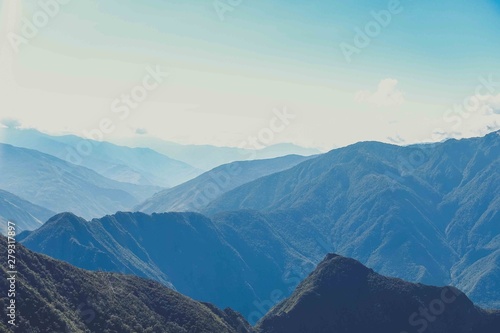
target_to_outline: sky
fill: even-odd
[[[286,142],[326,150],[359,141],[372,140],[402,144],[439,141],[451,137],[479,136],[500,128],[500,1],[486,0],[406,0],[396,1],[362,0],[356,1],[334,0],[301,1],[295,0],[145,0],[141,1],[125,0],[0,0],[0,118],[4,125],[38,129],[51,134],[71,133],[84,136],[100,132],[105,140],[112,141],[125,137],[151,136],[182,143],[238,146],[250,136],[267,136],[266,145]],[[278,113],[290,116],[279,126],[275,126]]]

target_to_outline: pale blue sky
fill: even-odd
[[[106,139],[133,135],[137,128],[145,129],[152,135],[175,141],[236,146],[247,137],[266,127],[273,116],[273,109],[286,107],[297,116],[288,128],[274,137],[276,142],[290,142],[327,149],[361,140],[403,140],[408,143],[441,139],[432,132],[441,132],[457,136],[478,135],[499,126],[500,90],[500,1],[486,0],[400,1],[401,13],[393,14],[389,24],[347,62],[339,45],[353,42],[356,27],[362,29],[373,20],[371,11],[387,10],[389,1],[283,1],[245,0],[220,20],[212,0],[175,1],[171,0],[105,0],[69,1],[36,35],[14,52],[6,37],[13,32],[22,37],[23,17],[28,19],[41,10],[36,0],[0,0],[1,20],[0,118],[17,118],[25,125],[54,133],[69,132],[80,134],[97,126],[102,118],[110,116],[117,127]],[[110,110],[114,100],[142,82],[148,66],[161,66],[171,74],[126,120],[118,119]],[[499,83],[480,99],[480,107],[465,118],[445,111],[474,95],[481,78],[492,75]]]

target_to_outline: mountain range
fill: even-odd
[[[83,217],[90,218],[129,209],[162,189],[161,187],[140,185],[120,182],[107,178],[87,168],[70,163],[39,151],[17,147],[5,144],[0,144],[0,175],[0,188],[36,205],[55,212],[71,211]]]
[[[253,323],[282,298],[290,295],[294,288],[328,252],[334,252],[354,258],[385,275],[401,278],[413,282],[460,287],[476,303],[486,308],[499,308],[500,295],[496,283],[500,271],[498,263],[499,251],[498,212],[500,137],[496,132],[482,138],[451,140],[439,144],[402,147],[373,142],[360,143],[309,159],[287,169],[248,182],[222,194],[201,210],[210,218],[197,214],[185,215],[122,213],[88,222],[79,219],[74,230],[67,227],[68,214],[27,235],[22,241],[27,247],[69,262],[80,267],[138,274],[173,286],[186,295],[224,307],[229,306],[241,312]],[[167,241],[167,234],[176,235],[175,229],[152,228],[134,226],[140,221],[158,220],[157,225],[168,224],[174,215],[188,226],[195,220],[209,226],[207,242],[197,241],[201,226],[187,228],[184,234]],[[219,294],[208,294],[211,282],[203,277],[214,273],[216,255],[208,249],[222,249],[231,259],[234,274],[216,273],[224,287]],[[182,284],[185,277],[175,278],[175,271],[186,272],[185,264],[168,261],[176,254],[195,250],[215,257],[201,259],[193,255],[187,261],[199,269],[190,276],[198,284]],[[239,290],[243,291],[237,299],[228,290]],[[280,297],[269,297],[275,289],[280,291]],[[187,193],[179,191],[176,196],[188,198]],[[185,240],[178,244],[177,238]]]
[[[136,277],[118,274],[86,271],[28,250],[21,245],[17,245],[15,293],[16,328],[10,329],[5,321],[0,321],[0,332],[67,333],[105,332],[110,333],[192,333],[300,333],[397,332],[414,333],[419,332],[442,333],[496,333],[500,324],[500,311],[486,311],[476,306],[458,289],[451,287],[433,287],[381,276],[355,260],[330,253],[307,278],[301,282],[293,294],[268,312],[255,327],[251,327],[240,314],[228,308],[221,310],[210,304],[192,300],[161,284]],[[0,301],[4,318],[11,311],[6,306],[11,303],[6,294],[1,294]],[[0,279],[1,290],[12,290],[12,280]],[[0,251],[7,252],[7,239],[0,235]],[[4,276],[11,276],[2,265],[0,269]]]
[[[0,142],[19,147],[36,150],[56,157],[67,162],[88,168],[112,180],[140,185],[146,185],[158,187],[173,187],[193,178],[204,172],[188,164],[171,158],[148,148],[133,148],[115,145],[104,141],[99,141],[100,137],[94,139],[78,137],[74,135],[52,136],[33,129],[5,128],[0,128]]]
[[[168,213],[147,215],[142,213],[119,213],[88,221],[69,213],[63,213],[55,216],[34,232],[24,232],[18,236],[18,241],[31,250],[42,253],[84,269],[132,274],[142,277],[153,279],[190,297],[215,304],[220,307],[231,307],[248,317],[254,310],[254,302],[264,301],[275,288],[286,288],[283,278],[287,265],[300,266],[305,259],[297,254],[285,244],[268,235],[267,245],[263,239],[258,247],[246,247],[238,235],[230,235],[235,229],[228,223],[217,223],[199,214],[193,213]],[[248,216],[240,227],[250,229],[256,216]],[[264,313],[254,318],[254,322],[261,317]],[[294,285],[288,286],[293,288],[300,280],[296,280]],[[255,236],[250,231],[247,236]]]
[[[177,160],[182,161],[199,169],[208,171],[224,164],[228,164],[233,162],[260,159],[270,159],[283,156],[290,155],[310,156],[320,154],[320,150],[312,148],[306,148],[289,143],[283,143],[272,145],[259,149],[240,148],[230,147],[222,147],[210,145],[198,145],[180,144],[151,137],[145,136],[141,136],[131,139],[126,139],[118,140],[118,143],[133,147],[148,147]]]
[[[259,211],[270,228],[303,256],[317,263],[327,252],[334,252],[357,259],[384,274],[412,281],[438,285],[451,284],[461,288],[477,303],[486,307],[500,307],[500,289],[495,287],[499,277],[500,230],[498,225],[500,205],[500,135],[495,132],[484,137],[459,140],[449,140],[443,143],[403,147],[374,142],[363,142],[333,151],[302,163],[290,169],[263,177],[227,192],[208,204],[202,212],[211,217],[228,211],[251,210]]]

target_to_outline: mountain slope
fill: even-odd
[[[296,155],[291,155],[267,160],[260,160],[237,162],[226,164],[206,172],[194,179],[173,188],[156,193],[153,197],[136,207],[136,210],[148,213],[174,211],[201,211],[211,201],[223,194],[241,185],[270,174],[288,169],[310,158]]]
[[[68,162],[89,168],[106,177],[117,181],[143,185],[150,185],[165,187],[173,187],[199,175],[202,171],[187,164],[173,159],[147,148],[131,148],[123,146],[118,146],[110,143],[87,139],[71,135],[59,136],[51,136],[32,129],[0,128],[0,141],[12,145],[36,150],[51,155]]]
[[[209,304],[203,304],[192,300],[158,283],[131,276],[84,271],[67,264],[30,251],[18,244],[16,253],[17,261],[16,298],[17,310],[17,327],[13,332],[91,333],[89,332],[130,333],[160,332],[171,333],[209,332],[228,333],[247,333],[252,330],[240,315],[229,309],[222,311]],[[5,293],[1,293],[0,300],[2,307],[2,317],[7,318],[6,309],[8,300]],[[6,238],[0,235],[0,252],[6,253]],[[9,290],[8,282],[5,278],[0,281],[1,290]],[[7,332],[7,322],[3,319],[0,323],[0,331]],[[3,276],[9,276],[2,264],[0,269]]]
[[[270,311],[257,326],[258,331],[264,333],[307,333],[398,332],[414,333],[418,332],[441,333],[496,333],[500,324],[500,311],[488,312],[476,307],[466,296],[457,289],[452,287],[441,288],[409,283],[398,279],[384,277],[367,268],[357,261],[331,254],[322,261],[314,272],[298,286],[293,295]]]
[[[14,222],[16,225],[16,231],[21,232],[25,230],[33,230],[39,227],[55,213],[49,210],[31,203],[16,196],[11,193],[1,190],[0,191],[0,233],[5,233],[8,221]]]
[[[52,156],[33,150],[15,147],[10,145],[0,144],[0,188],[1,188],[35,204],[57,212],[70,211],[88,218],[127,209],[134,206],[159,190],[159,187],[143,186],[118,182],[104,177],[89,169],[71,164]]]
[[[21,234],[18,240],[30,249],[70,263],[80,268],[133,274],[153,279],[173,287],[180,292],[195,299],[209,302],[221,307],[232,307],[247,316],[254,310],[253,302],[267,299],[273,290],[283,286],[282,275],[283,266],[274,264],[263,257],[270,256],[268,252],[255,250],[251,248],[240,252],[241,248],[233,247],[226,239],[232,242],[234,238],[225,236],[223,232],[227,226],[220,227],[211,220],[199,214],[191,213],[169,213],[148,215],[141,213],[119,213],[90,221],[86,221],[72,214],[66,213],[55,216],[34,232]],[[288,252],[288,248],[282,244],[275,252],[276,257],[282,253],[288,263],[298,263],[301,259]],[[278,243],[269,236],[271,244]]]
[[[224,194],[210,203],[204,211],[210,217],[220,212],[244,209],[258,210],[266,215],[267,222],[277,234],[304,256],[316,262],[329,251],[357,259],[384,274],[430,284],[452,284],[462,287],[474,301],[482,306],[491,307],[497,305],[500,294],[496,281],[499,273],[498,254],[500,247],[498,221],[500,205],[500,136],[495,132],[484,137],[460,140],[451,140],[438,144],[402,147],[373,142],[364,142],[336,150],[283,171],[250,182]],[[477,274],[480,266],[483,274]]]

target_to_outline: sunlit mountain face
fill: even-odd
[[[0,266],[0,332],[109,333],[337,333],[341,332],[460,333],[498,332],[500,301],[500,131],[500,2],[496,0],[418,2],[406,0],[313,1],[177,0],[87,0],[0,0],[0,234],[0,246],[5,255]]]

